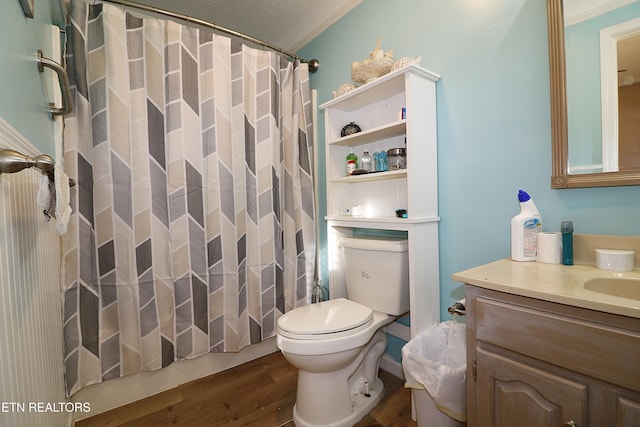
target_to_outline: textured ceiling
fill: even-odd
[[[248,35],[294,53],[319,34],[358,5],[363,0],[132,0],[132,1],[204,20]]]

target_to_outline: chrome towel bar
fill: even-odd
[[[51,156],[43,154],[33,157],[24,154],[12,149],[0,149],[0,175],[4,173],[16,173],[28,168],[35,167],[48,175],[49,179],[53,182],[54,178],[54,170],[55,164],[53,159]],[[72,187],[76,185],[75,180],[69,178],[69,186]]]
[[[54,160],[49,156],[44,154],[33,157],[23,154],[15,150],[9,149],[0,149],[0,174],[5,173],[13,173],[21,171],[27,168],[34,167],[46,172],[52,170],[54,167]]]
[[[42,50],[37,50],[37,64],[39,72],[43,72],[45,67],[51,69],[57,74],[62,96],[62,107],[57,107],[52,103],[49,104],[50,111],[52,120],[55,120],[55,115],[65,115],[71,113],[73,110],[70,86],[68,76],[63,66],[56,62],[43,56]]]

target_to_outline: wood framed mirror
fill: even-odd
[[[34,18],[34,0],[19,0],[20,3],[22,7],[24,14],[27,18]]]
[[[548,28],[550,79],[552,148],[552,168],[551,187],[555,189],[640,185],[640,168],[632,170],[578,174],[569,174],[569,157],[567,84],[566,77],[565,46],[565,31],[563,5],[563,0],[547,0]]]

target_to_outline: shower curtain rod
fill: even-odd
[[[172,18],[179,19],[184,21],[193,23],[240,38],[260,46],[262,46],[309,65],[309,71],[314,73],[318,70],[320,65],[319,60],[315,59],[308,60],[295,54],[286,51],[280,48],[262,40],[253,37],[201,19],[163,9],[158,8],[126,0],[101,0],[99,1],[120,5],[126,7],[130,7]]]

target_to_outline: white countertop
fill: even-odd
[[[640,318],[640,301],[631,299],[613,296],[584,289],[583,284],[588,279],[598,277],[626,277],[640,280],[640,269],[622,273],[597,269],[591,265],[579,265],[567,266],[556,264],[547,264],[535,262],[516,262],[509,259],[504,259],[453,274],[453,280],[488,289],[579,307],[632,317]]]

